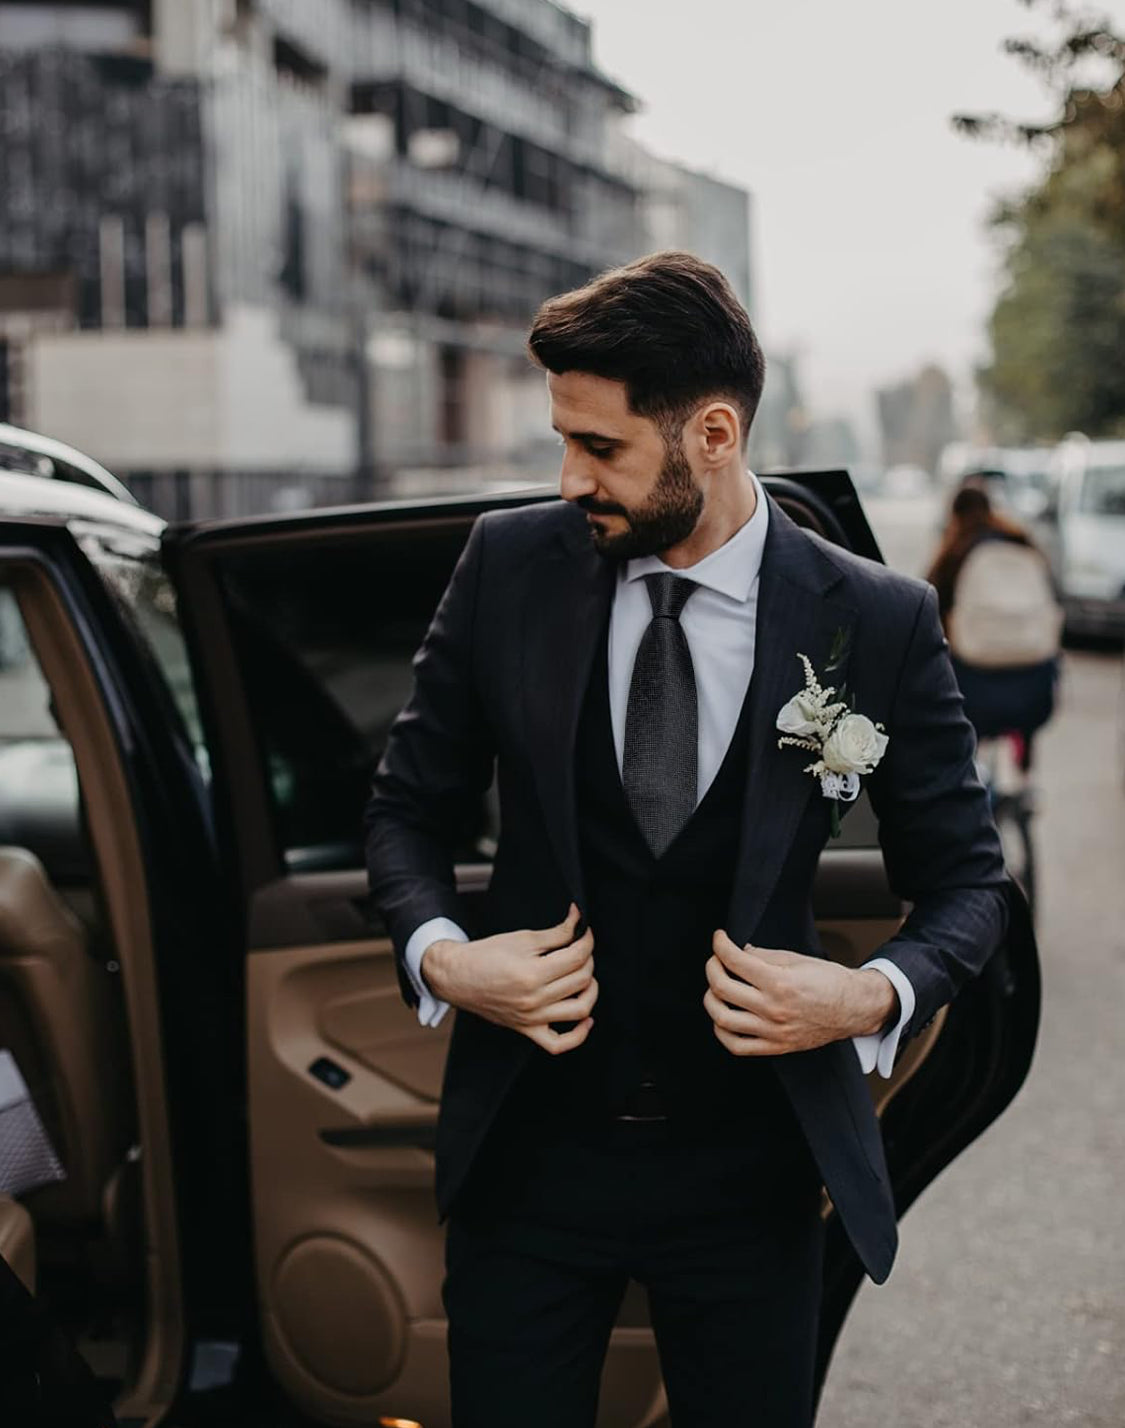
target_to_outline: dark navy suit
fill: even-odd
[[[486,790],[497,768],[502,830],[479,934],[558,924],[572,899],[592,919],[597,975],[615,990],[595,1021],[603,1041],[551,1061],[525,1037],[464,1012],[457,1015],[446,1069],[437,1140],[437,1194],[443,1216],[480,1194],[481,1163],[496,1159],[497,1127],[566,1085],[566,1100],[592,1106],[621,1068],[646,1056],[645,1027],[628,1021],[625,936],[600,944],[598,927],[613,917],[615,876],[624,899],[631,894],[628,830],[582,775],[608,746],[594,719],[615,566],[594,551],[582,512],[561,502],[484,515],[476,524],[416,661],[413,696],[392,730],[365,816],[371,888],[395,941],[405,999],[417,1000],[400,958],[410,933],[433,916],[464,920],[453,882],[449,835]],[[879,950],[909,976],[917,1001],[903,1040],[923,1026],[986,961],[1005,933],[1008,888],[998,840],[973,763],[973,747],[930,587],[848,553],[799,528],[772,502],[759,586],[754,670],[732,753],[696,813],[701,829],[671,846],[704,850],[681,871],[685,889],[706,865],[724,869],[700,894],[699,915],[735,940],[820,955],[810,895],[819,855],[829,836],[829,809],[800,749],[778,749],[777,712],[803,683],[798,651],[823,670],[832,652],[847,651],[830,682],[847,684],[855,710],[884,725],[890,739],[883,761],[866,780],[892,887],[913,906],[899,933]],[[725,1076],[720,1101],[731,1106],[729,1136],[773,1134],[798,1187],[808,1166],[825,1185],[862,1262],[877,1282],[888,1275],[896,1248],[896,1222],[878,1125],[854,1049],[848,1041],[763,1061],[714,1055],[719,1043],[699,1040],[702,965],[711,951],[699,925],[686,968],[664,957],[661,984],[680,985],[695,1020],[678,1024],[667,1000],[648,998],[648,1022],[690,1049],[663,1076],[672,1097],[707,1096],[707,1076]],[[771,1107],[768,1119],[749,1126],[739,1113],[742,1100]],[[660,917],[643,941],[659,953]],[[617,826],[621,835],[599,849],[600,830]]]

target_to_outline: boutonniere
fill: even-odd
[[[838,836],[840,829],[839,802],[853,802],[859,794],[861,775],[869,775],[881,760],[889,742],[882,726],[853,711],[847,699],[833,697],[845,694],[844,688],[822,687],[807,656],[799,653],[797,657],[805,670],[805,688],[792,697],[778,713],[776,725],[783,735],[777,747],[800,747],[818,756],[803,771],[819,779],[823,796],[831,801],[831,835]],[[835,648],[829,669],[840,665]]]

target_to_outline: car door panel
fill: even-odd
[[[477,511],[495,503],[464,501],[410,509],[324,511],[171,534],[165,556],[179,589],[217,765],[231,858],[247,913],[246,1014],[254,1236],[263,1339],[269,1365],[288,1396],[317,1422],[346,1424],[394,1414],[436,1426],[448,1422],[441,1283],[443,1238],[432,1199],[433,1141],[450,1020],[426,1029],[400,1001],[391,947],[368,908],[358,839],[339,823],[356,816],[387,724],[409,684],[402,671],[425,626],[383,620],[385,608],[415,601],[432,610]],[[871,1079],[877,1110],[896,1132],[889,1150],[901,1209],[958,1147],[967,1126],[986,1124],[1019,1084],[1030,1053],[1025,1032],[1038,1010],[1034,969],[1018,967],[1007,1003],[997,986],[981,986],[976,1011],[953,1022],[943,1015],[906,1047],[891,1082]],[[855,967],[896,930],[904,910],[887,885],[866,804],[853,807],[821,860],[813,904],[825,954]],[[664,1421],[658,1365],[642,1294],[629,1292],[606,1361],[600,1422],[606,1428],[639,1428]],[[795,517],[869,556],[878,554],[846,475],[767,482]],[[822,1374],[861,1272],[831,1215],[820,1367]],[[486,809],[464,838],[457,873],[467,916],[487,887],[496,830]],[[965,1035],[979,1047],[1017,1002],[1024,1033],[1002,1067],[971,1056],[972,1076],[959,1073]],[[329,601],[360,602],[377,633],[349,614],[334,631]],[[301,742],[308,724],[329,729],[330,763]],[[950,1127],[938,1155],[927,1154],[927,1135],[944,1116]],[[348,1078],[334,1087],[311,1069],[326,1061]],[[320,602],[311,614],[296,609],[313,586]],[[248,630],[267,640],[266,652],[249,650]]]
[[[444,1316],[440,1296],[444,1235],[434,1209],[432,1144],[449,1024],[425,1029],[401,1001],[389,942],[379,941],[261,950],[248,959],[248,1078],[255,1213],[255,1245],[266,1354],[279,1383],[305,1412],[326,1423],[370,1423],[382,1415],[409,1417],[428,1424],[448,1422]],[[608,1352],[600,1422],[607,1428],[641,1428],[660,1403],[660,1375],[643,1297],[634,1293],[623,1307]],[[336,1091],[317,1079],[309,1068],[326,1057],[351,1078]]]
[[[401,1000],[390,941],[375,939],[259,948],[249,957],[247,985],[251,1151],[255,1188],[255,1246],[268,1356],[277,1377],[305,1411],[328,1423],[364,1422],[379,1414],[407,1414],[421,1422],[447,1422],[444,1321],[440,1298],[443,1235],[432,1204],[432,1149],[451,1017],[436,1028],[423,1027]],[[851,906],[852,915],[817,920],[826,955],[857,966],[897,929],[899,918],[854,916],[866,877],[872,905],[888,897],[880,858],[867,850],[842,850],[823,859],[816,900],[823,910]],[[600,1419],[603,1428],[639,1428],[659,1405],[660,1373],[643,1294],[625,1303],[611,1339]],[[298,899],[319,910],[284,918],[291,927],[326,920],[339,923],[364,900],[365,875],[358,872],[305,875],[269,890],[271,924],[281,920],[279,901]],[[870,1077],[880,1112],[916,1070],[940,1035],[940,1020],[906,1049],[891,1081]],[[462,869],[462,895],[480,896],[487,885],[487,868]],[[338,1089],[318,1079],[311,1068],[326,1060],[350,1079]],[[349,1327],[358,1313],[364,1328],[357,1336]],[[387,1346],[385,1356],[371,1358],[375,1343]],[[343,1279],[351,1288],[342,1296],[332,1288]]]

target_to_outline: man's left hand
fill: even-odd
[[[829,1042],[879,1032],[897,1010],[897,995],[887,976],[876,969],[854,970],[828,960],[784,950],[735,945],[721,928],[713,934],[713,955],[705,965],[709,986],[703,1002],[714,1024],[716,1038],[733,1054],[743,1056],[770,1056],[811,1049]]]

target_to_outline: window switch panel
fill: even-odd
[[[310,1074],[333,1090],[340,1090],[353,1078],[350,1073],[328,1057],[319,1057],[311,1063],[308,1069]]]

